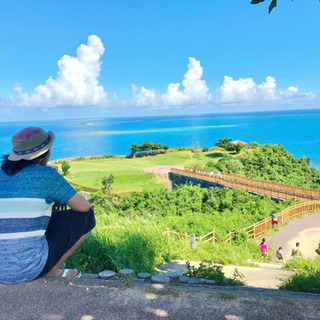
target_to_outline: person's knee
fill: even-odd
[[[88,218],[87,222],[89,231],[88,232],[92,230],[95,226],[96,224],[95,215],[94,217],[94,212],[93,208],[90,207],[89,211],[88,212]]]

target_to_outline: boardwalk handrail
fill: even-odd
[[[203,236],[196,237],[196,239],[201,240],[208,237],[204,242],[210,241],[213,243],[218,242],[227,243],[231,243],[234,237],[237,232],[246,232],[249,238],[254,238],[268,230],[272,225],[272,218],[268,217],[261,220],[237,231],[231,231],[227,233],[227,238],[223,238],[216,233],[214,229],[209,233]],[[278,213],[277,215],[279,223],[282,223],[298,215],[309,212],[314,212],[320,209],[320,201],[311,201],[305,202],[287,208]],[[169,235],[172,234],[177,235],[179,239],[184,238],[186,239],[191,236],[186,233],[181,233],[170,231],[168,227],[163,234]]]
[[[183,169],[171,168],[171,172],[195,178],[202,180],[214,182],[231,188],[243,189],[249,192],[269,195],[269,196],[280,199],[290,199],[294,197],[296,201],[303,200],[320,200],[320,189],[307,188],[270,181],[260,180],[244,177],[234,174],[200,169],[194,168],[186,167]]]

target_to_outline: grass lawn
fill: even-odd
[[[155,166],[168,166],[172,165],[187,166],[203,165],[210,161],[217,161],[224,156],[220,151],[199,152],[193,153],[190,151],[175,151],[163,154],[141,158],[109,158],[74,161],[70,162],[70,169],[66,178],[70,179],[73,177],[72,181],[85,186],[96,188],[102,188],[101,178],[112,173],[115,177],[115,181],[112,186],[113,190],[155,190],[165,186],[165,181],[161,181],[152,173],[147,173],[142,170],[145,168]]]

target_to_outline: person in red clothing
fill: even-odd
[[[278,220],[276,212],[272,212],[272,227],[275,228],[273,227],[278,226]]]

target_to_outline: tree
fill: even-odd
[[[61,167],[63,175],[67,175],[69,171],[70,167],[70,165],[68,161],[63,161]]]
[[[254,141],[250,143],[250,146],[254,148],[256,148],[260,146],[260,144],[258,142]]]
[[[244,147],[245,146],[239,143],[235,145],[235,150],[238,155]]]
[[[167,145],[164,145],[163,148],[165,151],[166,153],[169,148]]]
[[[131,144],[131,154],[133,154],[133,155],[137,152],[139,148],[137,144]]]
[[[153,143],[150,141],[145,141],[141,144],[143,145],[139,145],[139,150],[142,151],[148,151],[153,147]]]
[[[102,184],[105,190],[109,190],[111,189],[111,185],[113,184],[115,179],[113,175],[114,174],[110,174],[110,175],[106,177],[106,176],[102,178]]]
[[[226,150],[230,149],[232,146],[230,142],[232,141],[232,138],[225,138],[221,139],[221,138],[216,140],[219,141],[215,143],[215,146],[217,146],[225,149]]]
[[[271,2],[269,6],[269,14],[270,14],[272,10],[276,7],[277,7],[277,0],[271,0]],[[251,3],[252,4],[258,4],[265,1],[266,0],[252,0]]]
[[[270,13],[277,5],[277,0],[272,0],[269,6],[269,15]],[[252,4],[256,4],[266,1],[264,0],[252,0],[251,3]]]
[[[243,166],[243,165],[239,160],[235,159],[228,159],[224,161],[224,165],[225,165],[228,171],[233,173],[237,172],[237,173],[242,170]]]

